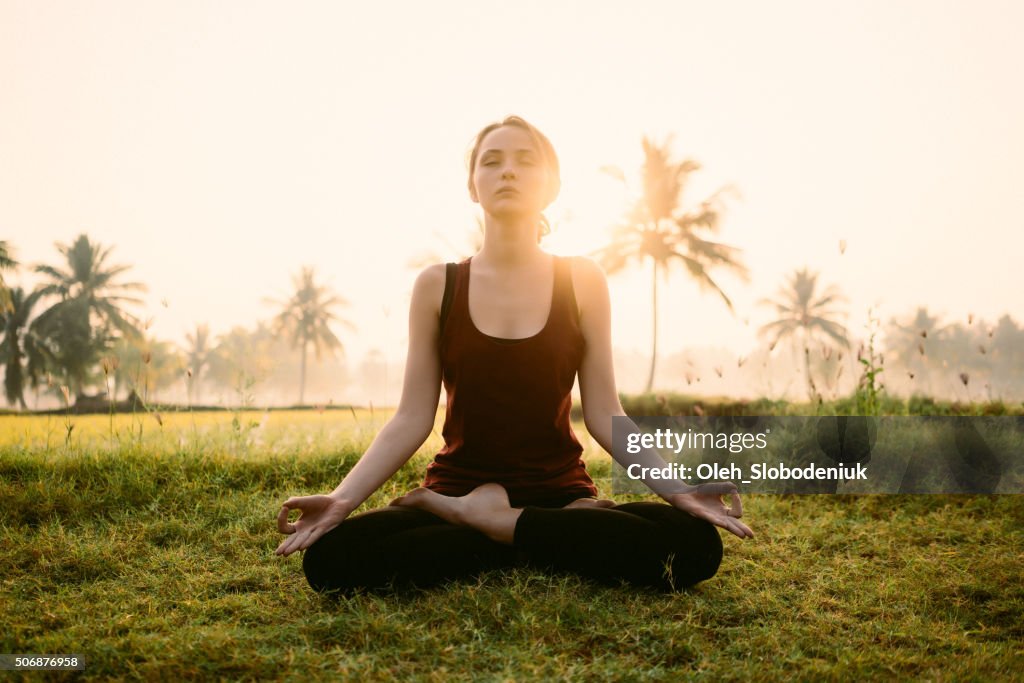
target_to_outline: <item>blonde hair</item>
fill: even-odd
[[[495,129],[506,126],[513,126],[525,131],[530,137],[542,156],[548,172],[548,180],[545,189],[545,207],[551,203],[558,195],[561,187],[559,160],[552,144],[548,138],[534,126],[521,117],[512,115],[507,117],[501,121],[490,124],[482,129],[476,137],[468,158],[468,189],[473,192],[473,177],[481,144],[486,136]],[[538,229],[538,242],[545,235],[550,233],[550,223],[542,212]]]

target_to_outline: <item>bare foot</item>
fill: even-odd
[[[468,494],[461,497],[444,496],[428,489],[420,487],[392,501],[390,505],[413,507],[426,510],[452,523],[472,527],[501,543],[512,544],[515,525],[521,510],[510,507],[507,491],[497,483],[488,483],[478,487]]]
[[[424,487],[419,487],[391,501],[387,506],[421,507],[424,503],[424,499],[429,498],[431,494],[436,495],[440,495]]]
[[[388,506],[399,506],[423,509],[436,515],[452,523],[463,524],[459,517],[459,512],[461,508],[461,498],[445,496],[424,487],[419,487],[390,502]]]
[[[581,498],[576,500],[575,500],[564,506],[564,509],[593,507],[600,508],[609,508],[617,505],[614,501],[606,499],[586,498]]]

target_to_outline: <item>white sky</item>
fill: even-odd
[[[352,304],[347,313],[360,333],[341,335],[354,361],[373,347],[404,358],[411,258],[430,249],[446,255],[440,236],[462,245],[476,211],[465,192],[465,152],[479,127],[513,112],[526,117],[549,135],[563,162],[563,194],[548,214],[562,225],[548,246],[559,253],[581,253],[599,245],[626,205],[626,190],[597,169],[616,164],[637,180],[643,135],[675,134],[675,152],[703,162],[688,196],[692,202],[729,182],[743,193],[726,216],[719,240],[742,248],[753,278],[748,286],[727,275],[719,281],[736,302],[738,317],[676,270],[663,297],[661,350],[720,345],[742,355],[755,345],[754,329],[772,314],[754,302],[774,293],[790,271],[808,264],[848,296],[851,328],[861,332],[869,305],[879,304],[883,318],[910,315],[918,304],[964,322],[969,311],[992,322],[1004,312],[1022,321],[1020,258],[1024,251],[1024,89],[1020,87],[1024,4],[1011,2],[707,3],[674,2],[360,3],[324,2],[0,2],[0,238],[11,241],[22,263],[57,262],[54,241],[69,243],[81,232],[115,248],[113,261],[133,265],[132,278],[146,282],[154,334],[178,342],[194,323],[207,321],[215,334],[271,315],[262,299],[287,295],[291,274],[307,263]],[[646,350],[650,343],[649,271],[611,278],[617,347]],[[24,270],[13,282],[31,283]]]

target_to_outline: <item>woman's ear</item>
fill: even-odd
[[[471,181],[468,185],[469,194],[471,199],[474,203],[479,203],[478,196],[473,183]]]

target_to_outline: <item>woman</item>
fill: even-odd
[[[717,525],[744,539],[754,534],[743,522],[735,485],[723,482],[693,487],[671,480],[644,480],[669,504],[648,502],[622,504],[600,499],[580,457],[582,450],[569,424],[570,392],[578,372],[586,428],[601,446],[612,453],[612,416],[623,416],[612,371],[609,295],[604,273],[590,260],[552,257],[538,245],[547,224],[542,213],[560,191],[559,161],[547,137],[521,118],[510,117],[479,132],[469,159],[469,195],[485,212],[485,241],[478,254],[455,266],[435,265],[424,270],[416,280],[411,303],[408,357],[400,406],[360,460],[331,494],[288,498],[277,517],[279,531],[288,535],[275,552],[281,556],[305,549],[303,568],[314,590],[377,588],[400,582],[426,586],[493,568],[520,564],[581,574],[610,584],[621,580],[671,591],[711,577],[723,556]],[[444,446],[428,469],[424,485],[378,509],[348,517],[413,455],[433,428],[442,380],[447,394]],[[664,466],[656,452],[648,451],[629,458],[646,466]],[[302,512],[294,524],[287,521],[290,509]],[[721,502],[724,494],[732,495],[731,508]]]

